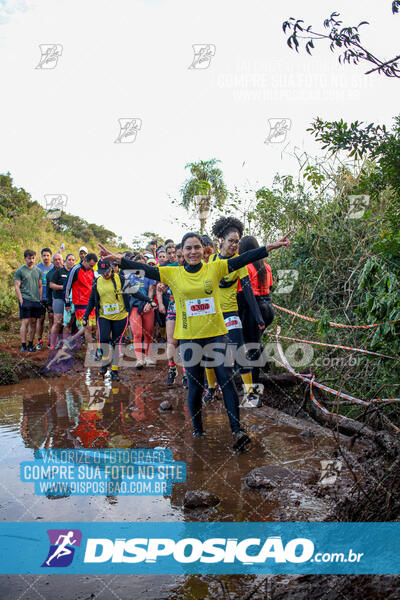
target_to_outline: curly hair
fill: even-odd
[[[243,234],[244,226],[242,222],[238,219],[234,217],[228,216],[230,217],[222,217],[217,220],[212,227],[212,231],[215,236],[220,239],[226,237],[231,231],[238,232],[240,239]]]

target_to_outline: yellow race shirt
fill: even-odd
[[[223,313],[234,311],[238,311],[237,295],[238,280],[247,276],[248,276],[247,266],[243,267],[230,273],[221,279],[219,286],[220,305]],[[209,257],[209,262],[221,261],[221,260],[218,254],[214,254]],[[234,255],[238,257],[238,254]]]
[[[212,262],[203,263],[199,271],[192,273],[187,272],[183,266],[169,266],[159,267],[160,280],[171,288],[175,300],[176,310],[176,321],[174,335],[175,339],[196,339],[212,337],[226,334],[227,330],[220,305],[219,288],[219,281],[228,274],[227,260],[220,260]]]
[[[120,320],[126,318],[128,314],[126,310],[121,290],[121,282],[118,274],[114,275],[117,290],[116,292],[111,278],[107,280],[101,276],[97,279],[97,289],[100,299],[100,307],[99,316],[111,320]]]

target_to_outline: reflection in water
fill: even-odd
[[[87,372],[85,376],[64,377],[51,380],[32,380],[1,390],[0,395],[7,394],[0,404],[5,409],[0,412],[0,424],[7,428],[7,444],[19,445],[16,430],[18,423],[24,447],[33,451],[40,448],[55,449],[147,448],[164,447],[172,450],[174,460],[187,462],[187,483],[173,484],[172,495],[164,499],[177,518],[191,520],[262,521],[272,519],[280,500],[249,489],[244,482],[247,473],[256,467],[266,465],[287,465],[292,468],[319,469],[320,458],[329,457],[334,442],[325,437],[321,440],[300,437],[300,429],[277,420],[265,409],[243,411],[243,421],[253,438],[253,444],[249,452],[239,456],[231,451],[232,440],[224,408],[217,402],[206,408],[204,416],[207,436],[196,440],[192,439],[190,419],[185,403],[184,390],[179,388],[168,389],[148,372],[129,383],[111,383]],[[204,489],[214,493],[222,500],[218,506],[204,511],[187,511],[182,508],[184,493],[188,490]],[[156,503],[163,499],[157,496],[151,500],[138,497],[128,497],[124,500],[119,495],[112,503],[123,504],[145,502],[147,513],[136,514],[136,518],[154,520],[154,511],[161,512]],[[174,410],[165,412],[159,410],[160,403],[168,398]],[[79,506],[83,506],[82,497],[69,497]],[[0,444],[6,444],[5,434],[0,430]],[[23,492],[28,493],[26,484]]]
[[[105,384],[99,385],[85,385],[84,389],[72,387],[61,389],[54,383],[46,394],[29,395],[23,398],[23,413],[21,425],[21,434],[26,446],[33,449],[44,448],[103,448],[107,447],[124,448],[134,447],[134,435],[138,425],[149,426],[154,419],[154,410],[147,410],[144,395],[151,386],[138,385],[133,394],[130,388],[122,384],[113,386]]]
[[[31,380],[0,389],[0,452],[2,456],[2,481],[8,484],[0,488],[0,503],[3,509],[3,518],[10,520],[32,520],[39,518],[51,521],[182,521],[266,521],[279,519],[280,500],[247,488],[244,482],[246,474],[255,467],[266,465],[286,465],[295,468],[319,469],[319,460],[330,456],[334,443],[327,437],[305,439],[299,435],[302,427],[296,427],[279,420],[266,408],[243,411],[243,423],[253,436],[253,445],[248,453],[237,455],[231,451],[232,440],[224,407],[216,401],[204,411],[205,428],[208,433],[205,438],[192,440],[190,418],[185,403],[185,391],[177,387],[170,390],[164,386],[164,372],[161,383],[148,371],[128,383],[112,384],[88,374],[49,380]],[[115,496],[34,496],[33,485],[19,481],[19,463],[23,460],[31,460],[34,449],[107,448],[149,448],[162,447],[171,449],[174,460],[187,462],[187,482],[173,485],[171,497]],[[139,576],[126,580],[127,596],[124,589],[118,590],[118,597],[165,598],[214,598],[246,595],[258,581],[257,576],[235,577],[216,576],[154,577],[149,580]],[[214,493],[221,499],[220,504],[211,509],[189,511],[182,508],[184,493],[188,490],[204,489]],[[83,579],[76,575],[71,592],[77,597],[81,594]],[[167,412],[159,411],[162,400],[169,400],[174,410]],[[53,598],[65,591],[56,592],[57,579],[53,577],[50,583]],[[125,581],[122,575],[117,581]]]

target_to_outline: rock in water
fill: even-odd
[[[161,402],[160,406],[160,410],[165,411],[173,410],[172,409],[172,405],[170,401],[168,400],[164,400],[166,401]]]
[[[208,491],[204,490],[193,490],[191,491],[187,491],[185,494],[183,503],[185,508],[190,508],[209,507],[214,506],[220,503],[219,497],[212,493]]]
[[[246,477],[246,483],[249,487],[258,489],[261,488],[270,490],[277,487],[286,486],[296,483],[307,483],[310,479],[310,474],[304,471],[297,470],[293,471],[287,468],[279,466],[265,466],[256,468],[249,472]]]

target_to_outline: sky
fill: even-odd
[[[368,66],[341,66],[325,42],[317,46],[313,56],[289,50],[281,25],[290,16],[301,18],[321,31],[323,19],[336,9],[347,25],[370,21],[362,30],[362,40],[378,57],[391,58],[399,53],[400,15],[392,16],[390,0],[306,0],[236,2],[224,0],[196,2],[192,0],[15,0],[11,2],[0,0],[0,55],[2,90],[0,97],[0,172],[10,172],[16,185],[24,188],[45,207],[45,195],[63,194],[68,212],[109,228],[128,242],[147,230],[178,240],[185,231],[186,213],[169,200],[177,197],[187,175],[186,162],[219,158],[227,188],[271,186],[274,174],[298,174],[298,164],[292,153],[296,148],[314,155],[322,152],[306,130],[316,116],[326,120],[373,121],[390,125],[399,108],[400,81],[379,75],[363,75]],[[192,67],[195,45],[210,45],[211,59]],[[287,133],[269,143],[265,143],[276,120],[282,120]],[[121,137],[121,127],[126,121],[137,126],[136,136]],[[42,59],[48,46],[54,47],[54,60],[46,63]]]

